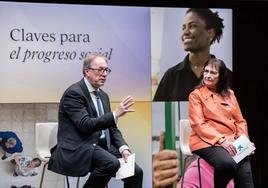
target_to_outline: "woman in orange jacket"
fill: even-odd
[[[207,161],[211,165],[214,167],[214,188],[225,188],[230,180],[234,178],[235,187],[248,188],[254,187],[249,159],[247,157],[237,164],[232,157],[236,154],[236,148],[232,145],[233,141],[243,134],[248,135],[247,124],[241,113],[240,108],[233,91],[229,88],[227,74],[227,69],[225,65],[221,60],[213,58],[208,61],[203,70],[203,78],[201,83],[189,96],[189,117],[192,130],[190,137],[190,145],[191,151]]]

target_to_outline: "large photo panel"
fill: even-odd
[[[0,34],[2,43],[0,53],[0,74],[2,93],[0,97],[0,103],[49,102],[58,102],[63,92],[69,85],[82,78],[82,68],[83,60],[87,53],[97,52],[103,54],[108,58],[112,72],[109,77],[105,90],[109,93],[112,101],[119,101],[125,96],[130,94],[137,100],[142,101],[146,101],[150,100],[150,40],[150,9],[146,7],[102,6],[86,5],[44,4],[36,3],[22,3],[0,2],[0,23],[2,27]]]
[[[189,51],[185,50],[183,44],[181,37],[183,32],[183,26],[185,21],[186,15],[188,8],[151,8],[151,36],[152,70],[152,97],[154,101],[169,101],[188,100],[187,96],[181,97],[174,97],[172,98],[167,96],[160,99],[154,100],[155,94],[162,79],[167,70],[177,65],[182,62],[185,58]],[[232,40],[233,36],[232,31],[232,9],[217,9],[211,8],[210,10],[214,13],[218,13],[219,18],[223,20],[222,22],[224,26],[222,30],[222,35],[219,42],[215,41],[210,47],[209,53],[224,61],[229,70],[232,70],[233,56]],[[174,88],[179,84],[183,83],[185,85],[178,88],[182,91],[175,91],[180,93],[184,92],[184,88],[188,88],[191,83],[184,77],[179,81],[182,83],[178,83],[174,76],[171,84],[167,83],[169,88]]]

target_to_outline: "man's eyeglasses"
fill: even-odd
[[[98,74],[103,74],[105,71],[107,74],[111,73],[111,69],[107,68],[88,68],[88,69],[96,71]]]

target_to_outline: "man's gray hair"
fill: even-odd
[[[108,59],[104,56],[101,54],[94,52],[96,53],[91,53],[87,54],[83,64],[83,73],[85,76],[85,69],[91,68],[91,64],[94,59],[98,57],[103,58],[106,62],[107,63],[108,63]]]

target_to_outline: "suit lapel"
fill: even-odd
[[[82,90],[86,97],[89,109],[92,109],[93,112],[95,117],[99,116],[97,115],[97,111],[96,110],[90,94],[84,81],[84,80],[83,78],[80,82],[80,87],[81,85]]]

